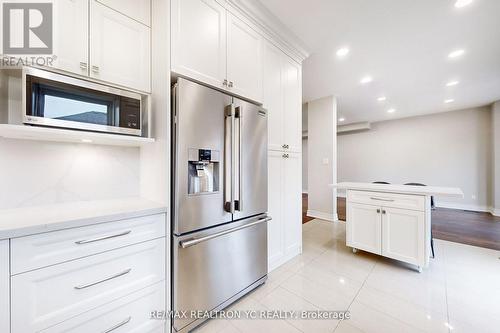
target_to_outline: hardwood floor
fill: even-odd
[[[434,238],[496,250],[500,250],[500,217],[496,217],[488,213],[467,211],[441,208],[438,208],[432,211],[432,230]],[[345,198],[338,198],[338,215],[340,220],[345,220],[346,214],[346,202]]]
[[[314,219],[308,216],[307,217],[308,203],[308,195],[304,193],[302,195],[302,224],[304,224]]]

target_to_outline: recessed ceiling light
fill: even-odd
[[[367,84],[373,81],[373,78],[370,76],[367,76],[363,77],[360,81],[361,84]]]
[[[457,81],[451,81],[447,83],[446,86],[449,87],[455,86],[459,84],[461,82]]]
[[[447,56],[450,58],[456,58],[462,56],[465,52],[466,51],[462,49],[458,49],[453,51]]]
[[[474,1],[472,0],[457,0],[455,3],[455,7],[457,8],[461,8],[471,4]]]
[[[376,99],[380,102],[386,101],[386,97],[384,96],[382,96]]]
[[[343,48],[338,49],[336,53],[337,56],[340,57],[344,57],[348,55],[350,51],[349,48],[345,47],[341,47]]]
[[[454,99],[447,99],[443,102],[446,104],[447,104],[451,103],[455,101]]]
[[[343,118],[339,118],[339,122],[344,122],[345,120],[345,118],[341,117]]]
[[[392,108],[386,111],[389,113],[395,113],[396,111],[396,109]]]
[[[91,143],[94,142],[90,139],[81,139],[81,142],[86,143]]]

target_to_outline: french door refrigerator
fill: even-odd
[[[172,321],[175,332],[188,332],[204,321],[191,316],[192,311],[203,311],[220,310],[266,281],[267,275],[267,223],[270,219],[267,215],[267,112],[260,107],[185,79],[179,78],[173,89],[172,150],[173,154],[172,165],[172,218],[172,310],[177,311],[187,311],[187,318],[174,317]]]

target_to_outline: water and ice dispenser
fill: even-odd
[[[191,195],[213,193],[219,191],[219,178],[220,156],[220,152],[215,150],[199,149],[189,149],[188,166],[189,170],[188,175],[188,193]]]

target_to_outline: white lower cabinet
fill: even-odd
[[[420,269],[428,264],[428,244],[430,240],[427,236],[430,232],[430,214],[426,214],[426,209],[430,209],[430,202],[427,206],[425,197],[371,192],[348,191],[347,200],[346,234],[347,246],[366,251],[419,266]],[[414,207],[419,210],[408,209],[408,207]],[[367,203],[379,203],[378,205]]]
[[[346,226],[346,233],[347,245],[354,248],[371,252],[377,254],[381,255],[382,242],[381,233],[382,235],[381,207],[376,206],[354,203],[348,205],[346,217],[348,222]]]
[[[10,306],[9,302],[10,286],[9,257],[9,240],[0,241],[0,332],[10,332]]]
[[[164,283],[162,282],[148,287],[100,307],[85,313],[82,315],[42,331],[44,333],[79,333],[102,332],[154,333],[161,333],[165,332],[165,321],[162,316],[152,317],[152,313],[156,312],[159,313],[164,310],[165,304]]]
[[[425,213],[420,211],[407,210],[394,208],[383,208],[382,221],[382,255],[394,259],[417,265],[421,265],[425,258]]]
[[[268,226],[268,252],[269,270],[276,268],[300,253],[302,249],[301,199],[301,174],[302,162],[300,153],[287,153],[275,151],[269,151],[268,155],[269,179],[268,187],[269,199],[269,214],[273,219]]]

